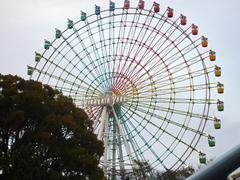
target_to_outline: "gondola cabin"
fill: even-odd
[[[218,99],[217,106],[218,111],[224,111],[224,102],[219,100]]]
[[[216,59],[216,52],[211,50],[210,49],[209,56],[210,61],[215,61]]]
[[[156,13],[160,12],[160,5],[158,3],[154,2],[154,12]]]
[[[125,0],[124,5],[124,9],[129,9],[130,7],[130,1],[129,0]]]
[[[138,9],[142,9],[140,10],[144,9],[145,3],[143,0],[139,0],[138,7]]]
[[[110,2],[110,11],[114,11],[115,9],[115,3],[111,1]]]
[[[85,21],[87,17],[87,14],[85,12],[81,11],[81,21]]]
[[[206,154],[205,153],[201,153],[200,151],[199,156],[199,162],[202,164],[206,164]]]
[[[67,25],[68,29],[72,29],[73,28],[73,24],[74,24],[72,20],[68,19],[68,21]]]
[[[62,35],[62,33],[59,29],[55,29],[55,36],[58,40]]]
[[[100,6],[95,5],[95,15],[100,15],[100,10],[101,12],[100,7]]]
[[[172,18],[173,16],[173,9],[169,7],[168,6],[167,14],[168,18]]]
[[[223,94],[224,92],[224,84],[222,84],[219,82],[218,81],[217,87],[217,91],[219,94]]]
[[[215,137],[214,137],[210,135],[208,135],[208,141],[209,147],[214,147],[215,145]]]
[[[214,118],[214,128],[217,129],[221,129],[221,120],[215,117]]]
[[[44,42],[44,49],[47,50],[49,49],[51,45],[50,41],[46,40]]]
[[[187,24],[187,17],[183,15],[181,15],[180,18],[180,24],[184,26],[185,25]]]
[[[208,38],[207,38],[204,36],[202,36],[202,47],[207,47],[208,45]]]
[[[192,35],[198,35],[198,26],[197,26],[193,24],[192,27]]]
[[[35,52],[35,61],[38,62],[41,60],[42,56],[40,53]]]
[[[217,66],[215,66],[214,72],[216,77],[220,77],[221,75],[221,67]]]
[[[27,66],[27,73],[30,77],[33,73],[33,68],[29,66]]]

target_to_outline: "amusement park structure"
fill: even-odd
[[[175,15],[173,8],[162,9],[159,3],[154,2],[150,8],[146,8],[144,0],[139,0],[138,5],[132,5],[129,0],[125,0],[122,7],[115,7],[115,3],[110,1],[109,8],[105,10],[96,5],[94,14],[88,15],[81,10],[80,21],[74,22],[70,19],[67,20],[67,28],[62,31],[56,28],[55,39],[51,41],[45,39],[44,51],[35,53],[36,66],[28,66],[28,74],[31,79],[43,82],[59,90],[64,94],[72,98],[76,105],[85,110],[93,122],[93,127],[98,139],[103,141],[105,150],[100,164],[104,171],[105,175],[108,179],[121,179],[139,177],[153,177],[153,170],[172,170],[177,169],[185,165],[190,156],[198,156],[200,163],[206,163],[206,154],[197,146],[200,141],[205,139],[210,147],[215,147],[215,137],[207,132],[205,127],[221,129],[221,120],[215,116],[215,111],[224,111],[224,103],[216,97],[224,92],[224,85],[216,80],[222,75],[221,67],[214,64],[216,60],[216,52],[208,48],[209,43],[207,37],[199,34],[199,26],[189,23],[186,15]]]

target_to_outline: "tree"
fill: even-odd
[[[103,171],[98,166],[101,157],[103,153],[103,143],[97,140],[97,136],[93,134],[92,123],[88,118],[84,111],[76,107],[73,103],[72,99],[64,96],[58,91],[53,89],[47,85],[43,85],[39,82],[31,81],[27,81],[16,76],[8,75],[4,76],[0,74],[0,178],[8,180],[23,179],[36,179],[34,180],[48,179],[103,179]]]

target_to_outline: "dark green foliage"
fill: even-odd
[[[98,166],[100,158],[103,153],[103,143],[97,140],[96,135],[93,134],[92,123],[88,118],[84,111],[76,107],[70,98],[64,96],[59,92],[46,85],[42,85],[41,83],[32,81],[26,81],[16,76],[7,75],[7,76],[0,75],[0,179],[13,180],[22,179],[26,180],[31,179],[37,180],[44,179],[87,179],[103,179],[103,172]]]

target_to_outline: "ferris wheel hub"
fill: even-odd
[[[106,95],[101,97],[92,98],[83,100],[82,102],[82,106],[84,107],[95,106],[112,106],[116,104],[120,104],[128,101],[128,100],[127,96],[120,95],[118,96],[114,94],[110,93]]]

